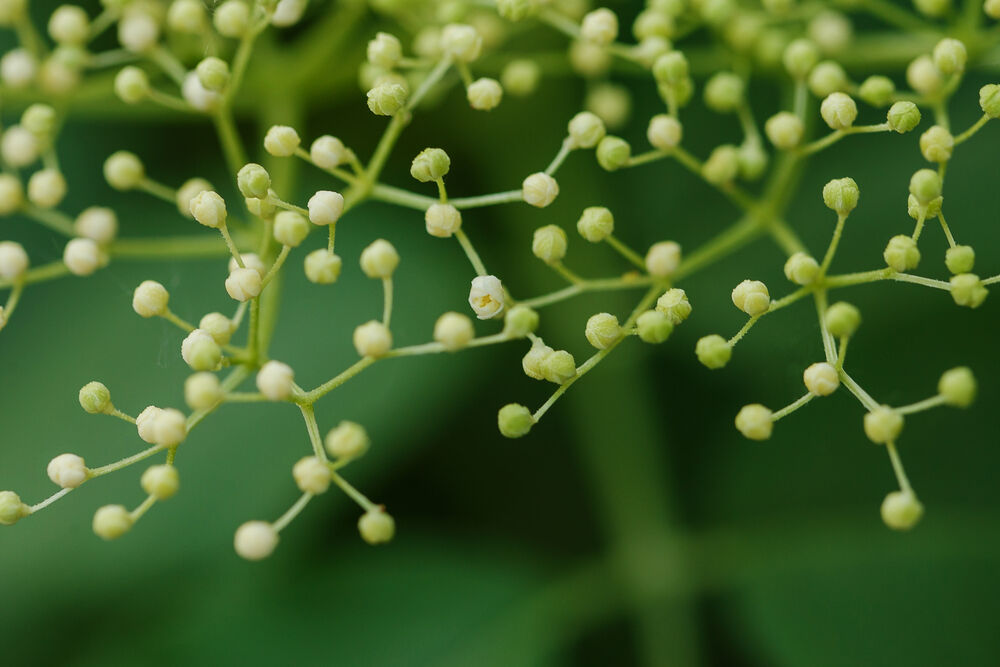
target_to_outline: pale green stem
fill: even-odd
[[[609,234],[605,241],[613,248],[626,259],[642,271],[646,271],[645,261],[643,257],[636,252],[615,236]]]
[[[773,423],[794,412],[808,403],[816,396],[810,392],[785,407],[773,413],[771,419]]]
[[[545,170],[545,173],[551,176],[555,173],[563,163],[573,149],[574,145],[572,139],[568,137],[562,141],[560,149],[553,160]]]
[[[947,400],[943,395],[937,395],[921,401],[905,406],[894,408],[895,412],[902,415],[912,414],[923,411],[946,404]]]
[[[463,229],[457,229],[454,235],[472,265],[478,276],[485,276],[489,274],[484,264],[470,241],[465,233]]]
[[[882,407],[852,378],[843,367],[839,367],[838,372],[842,382],[848,389],[862,404],[868,411],[873,411]]]
[[[272,524],[272,528],[279,533],[295,519],[314,497],[312,493],[306,492],[276,521]]]
[[[962,143],[970,138],[990,120],[990,116],[984,114],[981,118],[974,123],[971,127],[954,138],[954,142],[956,145]]]
[[[387,329],[390,325],[391,317],[393,306],[393,282],[391,277],[384,277],[382,280],[384,295],[384,306],[382,322]]]
[[[895,475],[902,491],[913,492],[901,460],[899,456],[894,442],[887,442],[886,447]]]

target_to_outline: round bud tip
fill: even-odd
[[[864,430],[867,436],[874,444],[885,444],[895,441],[901,433],[904,423],[904,417],[887,406],[880,406],[865,415],[863,422]]]
[[[107,505],[98,509],[93,518],[92,527],[95,534],[101,538],[108,541],[119,538],[130,530],[133,524],[133,520],[127,509],[121,505]]]
[[[772,411],[761,404],[751,404],[745,406],[740,410],[735,419],[735,426],[746,438],[759,441],[768,439],[772,436],[773,426]]]
[[[374,508],[369,510],[359,519],[358,524],[359,533],[364,541],[372,545],[387,543],[393,539],[395,532],[395,520],[381,508]]]
[[[535,422],[533,417],[528,408],[522,405],[513,403],[504,406],[498,413],[498,424],[500,432],[504,437],[511,438],[519,438],[529,433]]]
[[[710,334],[699,339],[696,345],[695,352],[698,359],[703,365],[710,369],[719,369],[724,367],[729,361],[732,355],[732,349],[726,340],[719,335],[715,334]]]
[[[100,414],[105,413],[113,409],[110,392],[108,388],[103,384],[96,381],[92,381],[81,388],[79,392],[79,401],[82,408],[87,412],[91,414]]]
[[[924,512],[923,506],[916,497],[912,490],[905,490],[888,493],[883,501],[880,510],[883,521],[889,528],[902,531],[910,529],[918,523]]]
[[[242,524],[237,530],[234,537],[234,547],[237,554],[246,560],[255,561],[263,560],[272,554],[278,543],[279,539],[278,533],[271,524],[261,521],[252,521]]]
[[[939,380],[938,391],[944,400],[946,404],[956,407],[967,408],[974,402],[977,392],[977,382],[971,370],[967,367],[958,367],[946,371]]]

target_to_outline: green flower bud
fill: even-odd
[[[909,194],[907,201],[907,209],[909,216],[916,220],[922,217],[926,220],[933,219],[939,215],[943,201],[943,197],[938,197],[925,204],[921,204],[915,195]]]
[[[987,16],[994,19],[1000,19],[1000,0],[984,0],[983,9]]]
[[[576,364],[572,354],[564,350],[558,350],[552,352],[545,357],[541,364],[542,374],[547,381],[557,384],[562,384],[576,376]]]
[[[887,122],[890,128],[894,131],[901,134],[911,131],[920,123],[921,119],[920,111],[914,103],[906,101],[901,101],[893,104],[887,112]]]
[[[600,8],[587,13],[581,21],[581,35],[583,39],[603,45],[611,44],[617,38],[619,27],[616,14],[607,8]]]
[[[648,310],[641,314],[636,320],[637,332],[640,339],[646,343],[657,344],[661,343],[667,340],[673,331],[674,326],[670,320],[669,316],[658,310]]]
[[[528,408],[522,405],[513,403],[506,405],[498,411],[498,424],[500,432],[504,437],[511,438],[519,438],[529,433],[535,422],[533,417]]]
[[[619,137],[609,135],[603,138],[597,146],[596,156],[599,164],[602,168],[608,171],[614,171],[623,167],[627,164],[631,156],[631,147],[629,143]]]
[[[614,217],[610,210],[604,207],[587,207],[583,212],[577,223],[577,230],[582,237],[589,242],[596,243],[603,241],[614,232]]]
[[[782,56],[782,61],[786,70],[793,79],[800,80],[804,79],[818,62],[820,53],[814,43],[805,38],[792,41],[785,49]]]
[[[653,147],[667,152],[680,144],[683,134],[683,128],[680,122],[675,118],[666,114],[658,114],[650,119],[647,131],[647,138],[649,142]]]
[[[683,53],[679,51],[673,51],[659,57],[654,64],[652,70],[654,76],[659,83],[663,84],[676,85],[680,83],[689,76],[689,68],[687,60]]]
[[[921,136],[919,141],[921,153],[927,161],[940,163],[946,162],[950,159],[954,148],[954,137],[948,130],[941,126],[935,125],[924,132]]]
[[[941,377],[938,384],[938,392],[948,405],[964,408],[969,407],[975,399],[977,392],[977,382],[971,370],[967,367],[956,367],[945,372]]]
[[[304,261],[304,271],[309,281],[316,284],[331,284],[337,281],[342,270],[342,259],[337,255],[331,252],[326,248],[320,248],[308,254]]]
[[[413,159],[410,170],[411,176],[417,180],[424,183],[437,180],[444,177],[449,171],[450,165],[450,159],[446,152],[439,148],[427,148],[422,151]]]
[[[118,190],[129,190],[138,186],[145,177],[144,166],[135,154],[125,151],[117,151],[108,157],[103,166],[104,177],[110,186]]]
[[[497,5],[497,10],[499,15],[511,21],[519,21],[531,16],[538,11],[539,5],[539,0],[498,0]]]
[[[656,310],[666,315],[671,323],[676,326],[685,321],[692,311],[692,307],[684,290],[680,288],[671,288],[658,298],[656,305]]]
[[[1000,118],[1000,85],[996,84],[987,84],[980,89],[979,94],[979,103],[984,113],[991,118]]]
[[[542,365],[545,359],[555,351],[539,339],[532,341],[532,346],[522,359],[522,369],[527,376],[536,380],[541,380],[545,379]]]
[[[881,506],[880,510],[883,521],[890,528],[896,530],[908,530],[918,523],[922,516],[924,511],[923,507],[911,490],[892,492],[886,495]]]
[[[478,110],[488,111],[494,109],[500,104],[503,94],[503,89],[500,83],[494,79],[485,77],[478,79],[470,84],[467,89],[467,98],[472,108]]]
[[[706,106],[721,113],[734,112],[742,103],[745,89],[744,81],[734,73],[728,72],[719,72],[711,77],[706,84],[704,94]]]
[[[395,533],[395,524],[394,519],[381,508],[369,510],[359,519],[358,526],[359,532],[365,542],[372,545],[382,544],[391,541]]]
[[[79,401],[82,408],[87,412],[91,414],[97,414],[106,413],[114,409],[111,399],[110,391],[104,384],[95,381],[87,384],[79,390]]]
[[[856,104],[850,96],[840,92],[834,92],[827,96],[821,104],[821,116],[830,128],[834,130],[843,130],[852,126],[857,117],[858,112]]]
[[[217,368],[222,358],[222,352],[220,347],[209,333],[199,329],[196,329],[184,339],[182,346],[182,358],[194,371],[209,371]]]
[[[536,311],[527,306],[521,305],[517,305],[507,311],[505,318],[504,333],[508,336],[514,338],[523,338],[537,329],[539,322],[539,315]]]
[[[942,17],[950,12],[952,5],[952,0],[913,0],[914,7],[923,15],[934,18]]]
[[[760,441],[769,439],[773,431],[772,411],[761,404],[751,404],[745,406],[740,410],[735,419],[736,428],[748,439]]]
[[[367,452],[370,447],[370,439],[365,429],[359,424],[349,421],[342,421],[327,434],[324,443],[326,451],[333,457],[337,459],[355,459]]]
[[[26,108],[21,117],[21,126],[26,129],[33,135],[44,142],[48,142],[51,138],[56,122],[56,112],[52,107],[46,104],[36,103]]]
[[[846,216],[857,206],[859,198],[859,190],[855,181],[851,177],[831,180],[823,187],[823,200],[826,206],[842,216]]]
[[[823,61],[814,67],[809,74],[808,83],[809,90],[817,97],[825,98],[832,93],[845,90],[849,87],[850,83],[846,73],[840,65],[832,61]]]
[[[883,256],[888,266],[898,272],[902,272],[913,269],[917,267],[921,258],[921,255],[916,243],[910,236],[898,235],[890,239],[884,251]]]
[[[768,156],[759,141],[751,140],[746,140],[739,148],[739,172],[741,177],[747,180],[754,180],[762,176],[767,168],[768,160]]]
[[[829,332],[836,337],[848,337],[854,334],[860,325],[861,321],[861,315],[859,310],[854,306],[846,302],[837,302],[829,307],[826,312],[824,318],[824,322]]]
[[[907,83],[918,93],[925,96],[933,96],[940,92],[944,85],[944,80],[930,56],[922,55],[911,61],[907,67],[906,74]]]
[[[283,245],[297,248],[305,239],[313,227],[304,216],[294,211],[282,211],[275,214],[273,233],[274,239]]]
[[[98,509],[94,516],[92,525],[94,533],[105,540],[111,540],[119,538],[130,530],[133,524],[131,516],[127,509],[120,505],[107,505]]]
[[[733,304],[739,309],[752,317],[761,315],[769,309],[771,303],[767,287],[762,281],[744,280],[733,289],[731,296]]]
[[[914,173],[910,180],[909,191],[920,203],[926,204],[941,196],[942,183],[939,175],[937,171],[929,169],[921,169]]]
[[[804,132],[804,126],[800,118],[791,112],[783,111],[770,117],[765,123],[765,133],[773,145],[780,150],[790,150],[800,145]]]
[[[584,111],[576,114],[568,124],[568,135],[574,146],[581,148],[594,148],[606,136],[606,126],[599,116],[588,111]]]
[[[985,299],[988,295],[988,291],[977,275],[970,273],[963,273],[950,278],[951,292],[953,299],[957,305],[975,308],[982,304]]]
[[[895,85],[892,80],[884,76],[875,75],[869,77],[863,81],[858,90],[858,94],[861,99],[872,106],[881,107],[889,103],[896,91]]]
[[[622,332],[617,317],[609,313],[600,313],[590,317],[587,322],[585,330],[585,336],[590,344],[598,350],[604,350],[613,346],[621,337]]]
[[[701,172],[704,179],[714,185],[722,185],[730,182],[735,179],[739,172],[739,150],[734,146],[726,144],[716,147],[702,166]]]
[[[237,175],[237,180],[238,188],[245,198],[254,198],[265,199],[268,197],[271,181],[269,174],[263,166],[255,163],[248,163],[241,168]]]
[[[196,73],[199,81],[204,88],[210,91],[222,91],[228,85],[230,77],[230,72],[228,64],[219,58],[210,56],[200,61],[196,68]]]
[[[146,98],[150,91],[150,82],[145,72],[137,67],[127,66],[118,72],[114,81],[114,91],[121,100],[127,104],[135,104]]]
[[[901,433],[904,423],[904,417],[887,406],[881,406],[864,415],[863,425],[866,435],[874,444],[885,444],[895,441]]]
[[[186,379],[184,387],[185,403],[193,410],[207,410],[216,405],[223,397],[223,391],[217,376],[209,372],[201,372],[191,375]]]
[[[837,369],[829,363],[825,362],[820,362],[809,365],[803,373],[803,382],[809,392],[814,395],[820,397],[829,395],[836,391],[840,384],[840,379]]]
[[[145,492],[160,501],[166,500],[172,497],[177,493],[179,486],[179,475],[174,465],[164,464],[151,466],[143,474],[140,481],[142,487]]]
[[[408,93],[405,87],[399,83],[386,81],[378,84],[367,92],[367,104],[372,113],[383,116],[393,116],[405,107]]]
[[[948,270],[953,274],[961,274],[971,272],[974,266],[975,258],[975,251],[971,246],[963,245],[958,245],[947,249],[945,261]]]
[[[30,508],[22,502],[20,497],[15,493],[11,491],[0,491],[0,525],[8,526],[13,525],[22,518],[30,514]]]
[[[799,285],[806,285],[812,283],[819,273],[819,264],[814,258],[802,252],[797,252],[789,257],[784,266],[784,272],[788,280]]]
[[[933,51],[933,61],[938,70],[943,74],[947,76],[960,73],[965,69],[967,58],[967,51],[965,46],[961,41],[951,38],[945,38],[938,42]]]
[[[648,39],[657,37],[668,39],[675,33],[676,25],[672,16],[664,11],[654,8],[649,8],[640,12],[633,23],[632,31],[637,40],[641,42]]]
[[[698,340],[695,351],[698,360],[705,366],[710,369],[718,369],[724,367],[730,360],[732,353],[732,349],[726,340],[719,335],[713,334],[705,336]]]
[[[541,260],[549,264],[559,263],[565,256],[567,251],[567,236],[564,230],[556,225],[546,225],[535,230],[532,243],[532,253]]]
[[[535,61],[525,58],[510,61],[502,70],[500,78],[503,90],[513,95],[522,97],[527,96],[536,91],[541,77],[541,69]]]
[[[654,277],[666,278],[672,275],[680,265],[681,259],[681,246],[674,241],[663,241],[654,244],[650,247],[644,259],[647,272]]]

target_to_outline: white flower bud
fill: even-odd
[[[276,5],[273,13],[271,17],[271,24],[277,27],[289,27],[299,22],[303,15],[308,4],[308,0],[279,0]]]
[[[254,253],[241,253],[244,268],[255,270],[261,277],[265,276],[267,272],[267,268],[259,256]],[[228,271],[231,273],[240,267],[234,256],[228,260]]]
[[[965,68],[967,60],[967,51],[965,46],[961,41],[951,38],[946,38],[937,43],[933,51],[933,61],[938,70],[946,76],[961,73]]]
[[[577,229],[580,235],[589,242],[596,243],[603,241],[614,232],[614,217],[610,210],[604,207],[587,207],[583,212],[577,223]]]
[[[299,213],[292,211],[282,211],[277,213],[274,220],[273,235],[276,240],[283,245],[294,247],[299,246],[309,234],[311,227],[307,219]]]
[[[118,190],[129,190],[138,186],[145,177],[143,164],[135,154],[125,151],[118,151],[109,156],[103,165],[103,171],[106,181],[114,188]]]
[[[281,401],[288,400],[292,394],[294,381],[294,372],[291,367],[281,362],[272,360],[262,366],[256,377],[256,385],[260,392],[271,401]]]
[[[576,114],[570,121],[568,125],[568,135],[576,148],[594,148],[606,134],[604,122],[594,113],[585,111]]]
[[[379,67],[387,69],[393,69],[402,57],[402,45],[399,39],[391,34],[383,32],[377,32],[375,38],[368,42],[366,54],[368,62]]]
[[[194,109],[207,112],[217,109],[222,100],[222,95],[216,91],[206,88],[201,81],[201,79],[196,72],[191,72],[184,79],[181,91],[183,97]]]
[[[219,58],[213,56],[209,56],[201,60],[195,68],[195,73],[201,86],[207,91],[215,92],[217,93],[224,90],[228,84],[230,79],[230,70],[228,64]]]
[[[469,302],[478,319],[484,320],[499,316],[505,308],[505,297],[502,282],[495,276],[490,275],[486,276],[478,276],[472,280],[469,298]]]
[[[312,223],[316,225],[328,225],[336,223],[343,213],[344,207],[344,198],[340,193],[324,190],[315,193],[308,201],[309,218]]]
[[[142,317],[147,318],[164,315],[168,311],[169,293],[161,283],[147,279],[134,290],[132,305],[135,312]]]
[[[46,168],[33,173],[28,181],[27,194],[30,201],[40,208],[52,208],[60,204],[66,195],[67,187],[66,180],[61,172],[56,169]]]
[[[332,457],[340,459],[353,459],[361,456],[370,448],[370,440],[368,434],[362,426],[356,423],[348,421],[343,421],[328,433],[325,440],[325,448]]]
[[[301,458],[293,467],[292,474],[297,486],[302,492],[317,495],[324,493],[328,490],[331,482],[331,471],[325,462],[314,456]]]
[[[522,196],[525,202],[533,206],[541,208],[549,206],[559,194],[559,187],[557,181],[551,176],[542,172],[538,172],[525,178],[522,184]]]
[[[368,510],[359,520],[358,525],[359,532],[364,541],[372,545],[377,545],[391,541],[395,533],[395,524],[394,519],[381,508]]]
[[[800,145],[804,132],[804,126],[801,120],[794,113],[783,111],[770,117],[765,123],[765,133],[773,145],[780,150],[790,150]]]
[[[204,4],[198,0],[174,0],[168,9],[167,16],[167,25],[172,31],[192,35],[197,35],[201,33],[206,25],[206,14]]]
[[[840,381],[837,370],[830,364],[826,362],[821,362],[813,364],[806,368],[803,374],[803,380],[806,387],[809,392],[816,396],[826,396],[831,394],[839,387]]]
[[[204,191],[213,191],[213,187],[207,180],[200,178],[193,178],[184,182],[177,191],[176,198],[176,204],[179,212],[184,216],[188,218],[193,217],[191,211],[192,200]]]
[[[287,157],[292,156],[299,147],[301,141],[298,134],[294,128],[287,126],[282,126],[276,125],[269,128],[264,140],[264,146],[266,151],[273,156],[282,157]]]
[[[850,96],[840,92],[835,92],[826,97],[821,104],[821,115],[829,127],[834,130],[842,130],[852,126],[857,117],[858,112],[856,104]]]
[[[235,300],[241,302],[245,302],[258,296],[261,292],[263,287],[261,274],[256,270],[248,268],[238,268],[231,273],[225,282],[226,292]]]
[[[271,524],[261,521],[250,521],[241,525],[237,530],[234,537],[234,549],[239,556],[247,560],[254,561],[263,560],[272,554],[278,543],[279,539],[278,533]],[[243,4],[234,0],[224,4]]]
[[[217,312],[211,312],[202,317],[199,324],[199,328],[209,333],[219,345],[225,345],[229,343],[234,329],[233,321],[229,317]]]
[[[306,257],[304,263],[304,270],[308,280],[316,284],[332,284],[339,278],[342,268],[342,261],[340,257],[325,248],[321,248],[309,253]]]
[[[602,139],[597,148],[596,153],[597,162],[604,170],[613,171],[623,168],[627,165],[631,157],[631,147],[629,143],[619,137],[610,135]]]
[[[183,442],[187,434],[186,417],[179,411],[173,408],[160,410],[156,415],[152,423],[152,434],[154,443],[164,447],[173,447]]]
[[[87,41],[90,31],[89,19],[86,12],[80,7],[72,5],[62,5],[55,10],[50,17],[47,28],[50,35],[54,41],[61,45],[81,45]]]
[[[39,154],[39,145],[38,140],[34,134],[22,126],[13,125],[4,132],[0,141],[0,154],[5,162],[12,167],[25,167],[37,161]]]
[[[201,192],[189,201],[190,213],[201,225],[211,228],[220,228],[226,224],[227,216],[227,211],[225,202],[219,194],[210,190]]]
[[[31,513],[30,507],[24,504],[19,496],[15,493],[11,491],[0,491],[0,525],[8,526],[13,525],[23,518]]]
[[[23,89],[30,85],[35,79],[38,68],[37,62],[32,54],[24,48],[19,48],[8,51],[0,60],[0,79],[7,86],[13,89]]]
[[[529,377],[536,380],[542,380],[545,378],[543,367],[544,362],[550,354],[554,353],[553,349],[539,340],[535,340],[529,350],[522,359],[522,368],[525,374]]]
[[[393,116],[404,108],[408,95],[406,87],[396,81],[384,81],[377,84],[367,92],[367,104],[372,113],[382,116]]]
[[[221,35],[232,38],[238,38],[244,35],[249,27],[250,21],[250,12],[248,4],[240,0],[228,0],[217,7],[213,15],[213,24]]]
[[[140,485],[145,492],[159,501],[167,500],[174,496],[179,489],[179,477],[177,469],[173,465],[167,464],[152,466],[145,470],[140,480]]]
[[[575,377],[577,372],[575,360],[572,354],[564,350],[557,350],[550,353],[544,357],[541,362],[540,367],[544,379],[555,384],[562,384]]]
[[[411,176],[420,182],[425,183],[439,180],[449,173],[451,162],[449,155],[441,148],[426,148],[413,159],[410,169]]]
[[[865,79],[860,86],[858,90],[858,96],[864,101],[872,106],[881,107],[887,105],[895,95],[896,89],[894,82],[887,77],[879,75],[873,75]]]
[[[714,149],[702,166],[702,175],[705,180],[714,185],[722,185],[730,182],[735,179],[739,172],[739,150],[733,145],[722,145]]]
[[[612,62],[610,50],[595,43],[579,39],[571,44],[569,54],[570,63],[574,71],[584,77],[595,78],[602,76],[609,70]]]
[[[806,285],[812,283],[818,275],[820,266],[817,261],[812,257],[803,252],[796,252],[788,258],[784,266],[784,272],[789,281],[799,285]]]
[[[467,93],[467,98],[472,109],[488,111],[497,107],[501,102],[503,91],[501,84],[493,78],[480,78],[468,86]]]
[[[950,160],[954,146],[954,137],[948,130],[943,127],[935,125],[924,132],[921,136],[919,142],[921,152],[925,159],[932,162],[942,163]],[[29,184],[29,197],[30,195],[30,182]]]
[[[908,66],[906,72],[906,79],[909,85],[918,93],[925,96],[931,96],[939,92],[944,87],[944,81],[938,69],[930,56],[922,55],[911,62]]]
[[[448,312],[439,317],[435,324],[433,336],[435,341],[440,342],[448,351],[454,351],[464,348],[475,336],[474,326],[470,318],[460,313]]]
[[[93,240],[85,238],[75,238],[68,242],[64,249],[63,258],[64,263],[71,273],[78,276],[88,276],[98,270],[106,261],[106,256]]]
[[[119,538],[130,530],[133,524],[133,520],[127,509],[120,505],[107,505],[98,509],[93,517],[92,528],[97,536],[105,540],[113,540]]]
[[[312,144],[310,148],[310,157],[313,163],[317,166],[324,169],[331,169],[339,166],[349,160],[349,151],[344,145],[340,139],[329,135],[325,135],[316,139]]]
[[[890,528],[897,530],[908,530],[918,523],[923,514],[924,508],[911,490],[892,492],[886,495],[881,506],[880,511],[884,523]]]
[[[15,281],[25,274],[29,266],[29,258],[23,247],[18,243],[10,241],[0,242],[0,278],[6,281]]]
[[[752,317],[762,315],[770,308],[770,299],[767,287],[763,282],[751,280],[744,280],[732,291],[732,301],[736,307]]]
[[[112,242],[116,237],[118,228],[117,218],[113,210],[105,207],[89,207],[80,213],[74,223],[74,231],[78,236],[89,238],[102,245],[106,245]]]
[[[23,188],[20,181],[17,177],[10,174],[0,174],[0,216],[4,216],[9,215],[22,206],[24,198]]]
[[[391,243],[383,239],[378,239],[364,249],[360,258],[360,264],[363,271],[369,278],[390,278],[400,262],[399,254]]]
[[[672,241],[659,242],[650,247],[645,258],[645,265],[647,270],[652,276],[659,277],[668,277],[674,273],[680,265],[681,257],[681,249],[680,245]]]
[[[744,101],[745,84],[742,78],[731,72],[719,72],[711,77],[705,87],[704,95],[706,106],[715,111],[722,113],[730,113],[738,109]]]
[[[181,355],[185,363],[195,371],[208,371],[216,369],[221,362],[222,354],[220,347],[213,337],[206,331],[199,329],[195,329],[182,340]]]
[[[51,481],[62,488],[69,489],[78,487],[88,479],[89,473],[83,458],[73,454],[62,454],[52,459],[47,467],[47,474]]]
[[[431,235],[440,238],[445,238],[450,237],[461,228],[462,220],[459,210],[452,205],[437,203],[432,205],[426,210],[425,217],[426,231]]]
[[[849,87],[850,83],[846,73],[841,65],[832,61],[823,61],[811,69],[808,79],[808,86],[810,90],[816,97],[824,98],[834,92],[843,91]]]
[[[773,429],[772,411],[760,404],[751,404],[745,406],[740,410],[735,419],[736,428],[748,439],[757,440],[766,440],[771,437]]]
[[[449,24],[444,27],[441,33],[440,46],[444,53],[459,62],[470,62],[479,57],[482,47],[482,38],[473,26],[461,24]]]
[[[136,419],[136,425],[139,436],[144,441],[150,444],[155,444],[155,439],[154,425],[157,418],[163,411],[161,408],[154,406],[149,406],[140,413]]]
[[[820,54],[816,47],[810,40],[802,38],[790,42],[782,54],[782,61],[789,75],[798,80],[804,79],[818,62]]]
[[[392,336],[390,330],[383,323],[373,320],[356,327],[353,336],[353,343],[359,355],[363,357],[381,357],[392,349]]]
[[[159,26],[155,18],[141,9],[135,9],[126,13],[118,22],[118,40],[126,50],[136,53],[143,53],[153,48],[159,38]]]
[[[671,116],[664,114],[659,114],[651,118],[647,131],[647,138],[651,146],[660,150],[668,151],[674,148],[680,144],[682,137],[682,127],[679,121]]]
[[[535,230],[532,243],[532,252],[536,257],[549,264],[559,263],[565,256],[567,251],[567,236],[564,230],[556,225],[546,225]]]
[[[617,37],[619,28],[617,16],[614,12],[606,8],[601,8],[590,12],[584,16],[581,25],[581,36],[586,40],[602,45],[612,44]]]
[[[217,404],[224,396],[218,377],[210,372],[200,372],[187,377],[184,387],[185,403],[193,410],[208,410]]]
[[[870,440],[878,445],[896,441],[904,425],[904,417],[887,406],[881,406],[865,414],[863,422],[865,433]]]
[[[621,337],[622,331],[617,318],[613,315],[608,313],[599,313],[590,317],[587,322],[585,330],[585,336],[590,344],[598,350],[604,350],[609,348],[615,344]]]

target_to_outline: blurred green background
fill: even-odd
[[[374,446],[346,475],[397,518],[398,537],[385,547],[368,547],[356,535],[357,508],[335,490],[314,501],[286,532],[272,559],[246,563],[232,553],[232,531],[246,519],[274,519],[298,497],[289,469],[310,447],[293,406],[235,405],[209,418],[178,451],[183,493],[155,509],[118,543],[102,543],[90,530],[91,513],[103,503],[138,504],[141,466],[90,483],[44,512],[0,533],[0,641],[5,665],[717,665],[754,667],[872,665],[992,665],[1000,654],[997,593],[1000,582],[1000,491],[997,486],[997,296],[975,311],[957,308],[946,293],[902,284],[880,284],[834,293],[860,306],[865,320],[848,356],[848,370],[880,401],[902,405],[931,395],[942,370],[968,363],[981,379],[981,398],[970,411],[938,410],[909,418],[900,450],[927,514],[912,534],[892,533],[880,523],[878,504],[895,483],[885,451],[864,439],[860,407],[844,389],[782,421],[767,443],[744,441],[731,422],[740,405],[759,401],[776,409],[801,395],[801,370],[823,355],[814,313],[808,301],[766,319],[738,347],[727,369],[709,372],[694,360],[694,343],[704,333],[734,333],[745,319],[729,302],[728,291],[744,277],[765,280],[775,295],[788,293],[779,250],[763,239],[685,282],[695,313],[661,348],[629,341],[569,392],[528,437],[503,440],[494,426],[498,407],[512,400],[537,407],[551,391],[519,370],[525,343],[379,364],[317,404],[322,430],[348,418],[368,427]],[[54,455],[71,450],[95,466],[136,452],[141,444],[127,425],[81,412],[75,392],[92,378],[107,383],[118,406],[133,415],[149,404],[182,406],[181,333],[163,322],[141,320],[129,308],[133,286],[150,277],[169,286],[175,312],[188,319],[233,305],[223,289],[224,261],[122,262],[88,279],[67,279],[31,288],[0,340],[0,485],[35,503],[53,491],[43,468]],[[317,233],[292,258],[271,355],[292,365],[302,386],[315,386],[354,361],[352,327],[381,313],[380,287],[356,266],[361,248],[382,236],[401,251],[393,326],[398,345],[425,342],[439,313],[465,309],[470,269],[456,244],[427,236],[420,213],[370,203],[346,216],[337,232],[345,272],[336,286],[311,286],[300,271],[305,253],[323,242]],[[583,206],[610,206],[622,238],[638,248],[669,237],[691,250],[736,218],[737,211],[671,161],[607,175],[582,151],[560,171],[561,196],[545,211],[514,205],[468,212],[464,225],[488,265],[520,296],[560,288],[559,278],[529,254],[533,228],[555,222],[571,233],[567,265],[585,276],[612,275],[627,268],[604,248],[589,247],[573,231]],[[507,190],[549,162],[586,91],[577,80],[552,77],[529,99],[509,98],[492,114],[473,113],[457,91],[415,118],[390,162],[385,181],[416,189],[407,172],[410,158],[427,145],[445,147],[453,161],[448,191],[460,195]],[[118,209],[124,236],[198,233],[169,206],[138,194],[113,192],[102,180],[100,165],[117,148],[136,151],[153,177],[172,185],[196,175],[228,183],[211,127],[170,116],[126,117],[115,100],[100,113],[86,112],[69,121],[58,147],[71,189],[62,210],[74,213],[97,202]],[[815,254],[823,250],[835,221],[819,199],[823,182],[850,174],[863,192],[834,265],[841,272],[879,267],[885,240],[912,227],[904,206],[909,175],[923,165],[915,135],[848,138],[812,161],[788,217]],[[990,123],[949,166],[946,211],[958,241],[975,246],[981,276],[1000,272],[999,128]],[[336,134],[365,157],[385,124],[365,110],[362,90],[319,79],[301,135]],[[588,295],[543,311],[541,335],[585,359],[584,322],[597,311],[627,315],[639,294]],[[740,136],[733,120],[707,111],[697,99],[684,113],[686,142],[697,155]],[[36,265],[59,258],[63,241],[20,218],[0,219],[0,237],[24,241]],[[633,118],[621,134],[643,147],[646,118],[661,109],[650,81],[624,77],[634,96]],[[932,224],[923,237],[921,274],[946,279],[943,235]],[[957,92],[953,123],[961,130],[977,118],[976,90],[991,77],[977,73]],[[759,120],[779,109],[780,91],[765,78],[750,87]],[[301,167],[294,202],[330,183]],[[265,128],[247,120],[239,126],[249,145],[258,147]],[[375,22],[357,31],[357,59]],[[879,122],[881,113],[864,106],[860,122]],[[638,3],[617,3],[625,17]],[[542,33],[554,49],[563,40]]]

